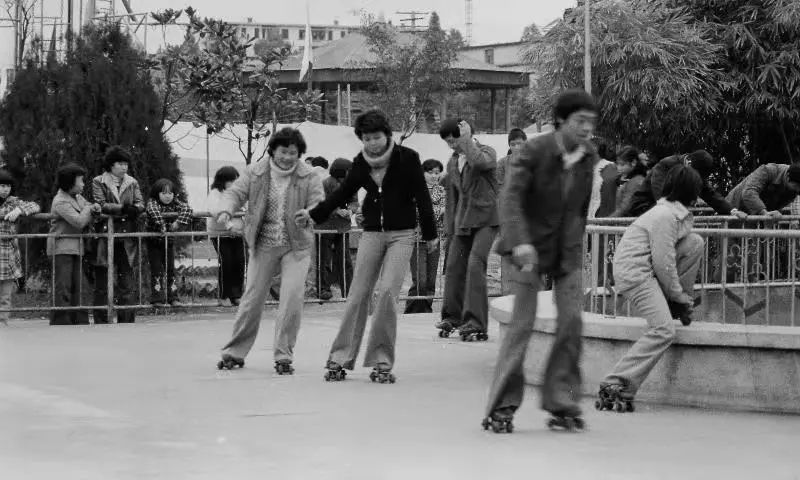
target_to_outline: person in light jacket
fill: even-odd
[[[47,242],[47,254],[53,257],[54,279],[54,307],[81,305],[81,287],[83,283],[82,264],[86,239],[68,236],[86,233],[95,215],[100,213],[101,205],[89,203],[81,194],[84,189],[84,178],[87,172],[82,166],[72,163],[60,167],[57,172],[57,184],[59,189],[51,205],[51,215],[50,235]],[[52,311],[50,315],[50,325],[76,325],[89,323],[89,310],[70,310],[68,311]]]
[[[235,217],[227,224],[219,224],[214,217],[209,216],[206,220],[207,231],[218,236],[211,236],[211,241],[218,256],[218,284],[220,305],[224,299],[228,299],[233,306],[238,306],[243,293],[244,282],[246,246],[241,236],[243,229],[243,222],[241,218]],[[240,174],[233,166],[225,166],[217,170],[206,201],[206,210],[210,211],[222,202],[224,192],[231,187]]]
[[[625,232],[617,247],[614,259],[614,269],[617,290],[630,302],[634,315],[644,318],[650,327],[619,361],[601,384],[597,406],[601,409],[614,409],[619,412],[633,410],[633,399],[644,381],[674,340],[676,329],[674,319],[679,319],[683,325],[689,325],[692,320],[694,301],[693,290],[704,251],[704,241],[698,234],[692,233],[693,217],[689,209],[696,201],[703,188],[703,180],[697,171],[685,165],[679,165],[670,169],[665,180],[662,197],[655,206],[638,218]]]
[[[292,216],[297,210],[312,208],[324,198],[322,182],[300,158],[306,151],[306,142],[298,130],[286,127],[276,132],[268,142],[269,158],[249,166],[230,188],[225,189],[218,205],[210,205],[210,212],[219,224],[227,225],[244,204],[248,205],[244,222],[244,237],[248,247],[248,267],[244,293],[237,311],[232,337],[223,348],[218,368],[230,369],[243,366],[245,358],[252,348],[258,333],[265,302],[276,273],[280,274],[280,297],[275,327],[273,350],[276,373],[281,374],[293,374],[294,351],[303,311],[304,285],[310,264],[314,233],[310,226],[297,226]]]
[[[103,163],[104,172],[92,180],[92,193],[93,201],[101,206],[102,212],[113,216],[114,233],[129,233],[138,231],[138,216],[146,210],[138,180],[127,174],[132,160],[130,153],[119,146],[112,146],[106,152]],[[114,305],[133,305],[135,301],[134,285],[136,280],[133,267],[137,264],[138,247],[136,238],[119,238],[114,240],[113,270],[116,287],[114,294]],[[107,238],[99,238],[93,260],[95,265],[95,306],[108,305],[108,292],[107,281],[108,275]],[[120,309],[117,314],[118,323],[135,323],[135,309]],[[107,310],[103,308],[94,309],[94,323],[104,324],[108,323]],[[107,220],[101,220],[98,229],[102,232],[107,232]]]

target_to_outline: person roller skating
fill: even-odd
[[[597,154],[590,140],[599,112],[593,98],[585,92],[574,90],[559,94],[553,111],[557,130],[529,140],[509,162],[505,185],[498,203],[501,229],[498,251],[511,267],[509,276],[515,296],[511,320],[501,342],[484,418],[484,429],[487,424],[496,432],[511,430],[493,427],[511,423],[508,416],[517,410],[523,400],[525,384],[524,360],[530,341],[537,312],[538,293],[542,286],[542,275],[549,275],[553,280],[557,313],[555,339],[548,359],[541,391],[541,407],[554,416],[548,423],[551,427],[578,430],[585,428],[579,403],[581,389],[582,309],[583,242]]]
[[[514,408],[503,408],[495,411],[484,419],[482,423],[484,430],[489,430],[490,427],[494,433],[513,433],[513,420]]]
[[[462,341],[472,342],[473,341],[484,341],[488,340],[488,335],[486,331],[474,325],[463,325],[459,330],[459,334]]]
[[[314,208],[298,210],[295,214],[295,221],[300,225],[323,222],[344,202],[352,198],[362,188],[367,191],[362,206],[362,228],[353,278],[339,328],[330,350],[327,366],[335,364],[335,370],[328,369],[325,380],[338,379],[339,369],[354,370],[371,310],[372,324],[366,343],[366,351],[363,366],[370,368],[384,365],[391,369],[395,364],[395,349],[398,313],[397,304],[417,238],[415,231],[418,223],[422,239],[430,252],[438,248],[437,232],[431,199],[417,151],[393,143],[391,125],[388,118],[379,110],[370,110],[360,115],[355,121],[354,132],[363,145],[340,187]],[[370,306],[374,297],[374,309]]]
[[[444,292],[440,319],[461,330],[462,341],[485,340],[488,323],[487,267],[489,254],[498,230],[497,194],[499,190],[497,178],[497,155],[494,149],[478,142],[473,136],[474,129],[467,121],[451,118],[443,121],[439,130],[440,136],[454,152],[446,166],[447,185],[444,223],[445,233],[450,239],[445,275]]]
[[[602,382],[598,394],[598,399],[595,403],[595,408],[600,411],[607,410],[612,410],[618,413],[630,412],[634,412],[634,397],[626,386],[620,383],[608,383]]]
[[[325,198],[322,182],[300,158],[305,153],[307,146],[302,134],[296,129],[284,128],[272,134],[267,147],[268,158],[252,164],[221,194],[216,203],[208,206],[215,223],[235,230],[234,214],[247,204],[247,213],[244,218],[243,236],[248,247],[248,257],[245,290],[239,303],[231,337],[222,349],[222,366],[232,364],[225,358],[234,359],[233,364],[244,364],[243,360],[252,349],[259,331],[265,303],[276,274],[280,275],[280,293],[274,328],[273,359],[276,363],[291,364],[302,318],[304,285],[311,260],[310,252],[314,244],[314,233],[311,225],[298,225],[290,219],[297,209],[313,207]],[[288,373],[286,367],[276,365],[277,373]]]
[[[324,376],[325,381],[340,381],[345,380],[347,372],[342,366],[334,362],[329,361],[326,366],[326,372]]]
[[[693,217],[688,208],[695,203],[703,187],[703,181],[699,173],[691,167],[683,164],[672,167],[666,175],[663,191],[664,197],[658,200],[657,204],[637,219],[625,232],[617,247],[614,259],[614,271],[617,290],[630,303],[633,314],[646,320],[649,328],[614,367],[601,384],[595,406],[599,410],[613,410],[619,413],[634,411],[633,400],[639,388],[673,341],[676,333],[675,318],[685,326],[692,324],[694,310],[693,290],[704,252],[704,239],[692,231]]]
[[[294,373],[294,369],[292,366],[292,361],[288,360],[280,360],[275,362],[275,371],[280,375],[291,375]]]
[[[448,338],[456,329],[452,322],[448,320],[440,320],[435,324],[435,328],[440,330],[438,334],[440,338]]]
[[[374,368],[369,377],[372,382],[385,383],[395,383],[396,377],[391,373],[391,369],[388,365],[384,364],[380,364]]]
[[[224,369],[227,370],[232,370],[235,368],[243,368],[245,364],[244,359],[235,357],[229,354],[223,354],[221,360],[217,364],[217,368],[220,370]]]
[[[580,411],[578,409],[577,413],[569,412],[552,412],[551,417],[547,422],[547,427],[552,430],[575,431],[583,431],[586,427],[585,422],[580,415]]]

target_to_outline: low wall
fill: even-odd
[[[664,356],[643,385],[637,396],[638,401],[678,405],[800,414],[800,327],[737,325],[703,322],[696,322],[685,328],[677,322],[677,340]],[[599,383],[626,351],[646,330],[645,320],[637,318],[584,313],[583,388],[585,394],[596,395]],[[556,309],[550,292],[541,292],[537,318],[526,361],[529,383],[539,385],[555,330]],[[490,317],[499,322],[501,339],[506,332],[513,305],[513,295],[494,299],[490,305]]]
[[[760,284],[754,284],[745,286],[726,285],[724,289],[720,286],[695,286],[695,296],[699,302],[695,309],[695,317],[705,322],[710,322],[747,325],[800,326],[800,285],[791,286]],[[597,287],[593,292],[587,290],[584,302],[584,311],[615,316],[628,314],[629,309],[623,296]]]

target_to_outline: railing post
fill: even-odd
[[[114,224],[113,217],[109,216],[107,220],[107,304],[107,321],[111,323],[114,312],[114,274],[114,260],[115,256],[114,247]]]

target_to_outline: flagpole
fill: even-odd
[[[306,0],[306,12],[307,16],[306,31],[306,48],[310,49],[314,48],[312,47],[313,39],[311,38],[310,17],[310,13],[309,2],[310,1]],[[307,82],[307,91],[310,95],[313,89],[312,87],[313,63],[309,67]],[[311,51],[308,51],[307,54],[309,59],[311,59]]]

